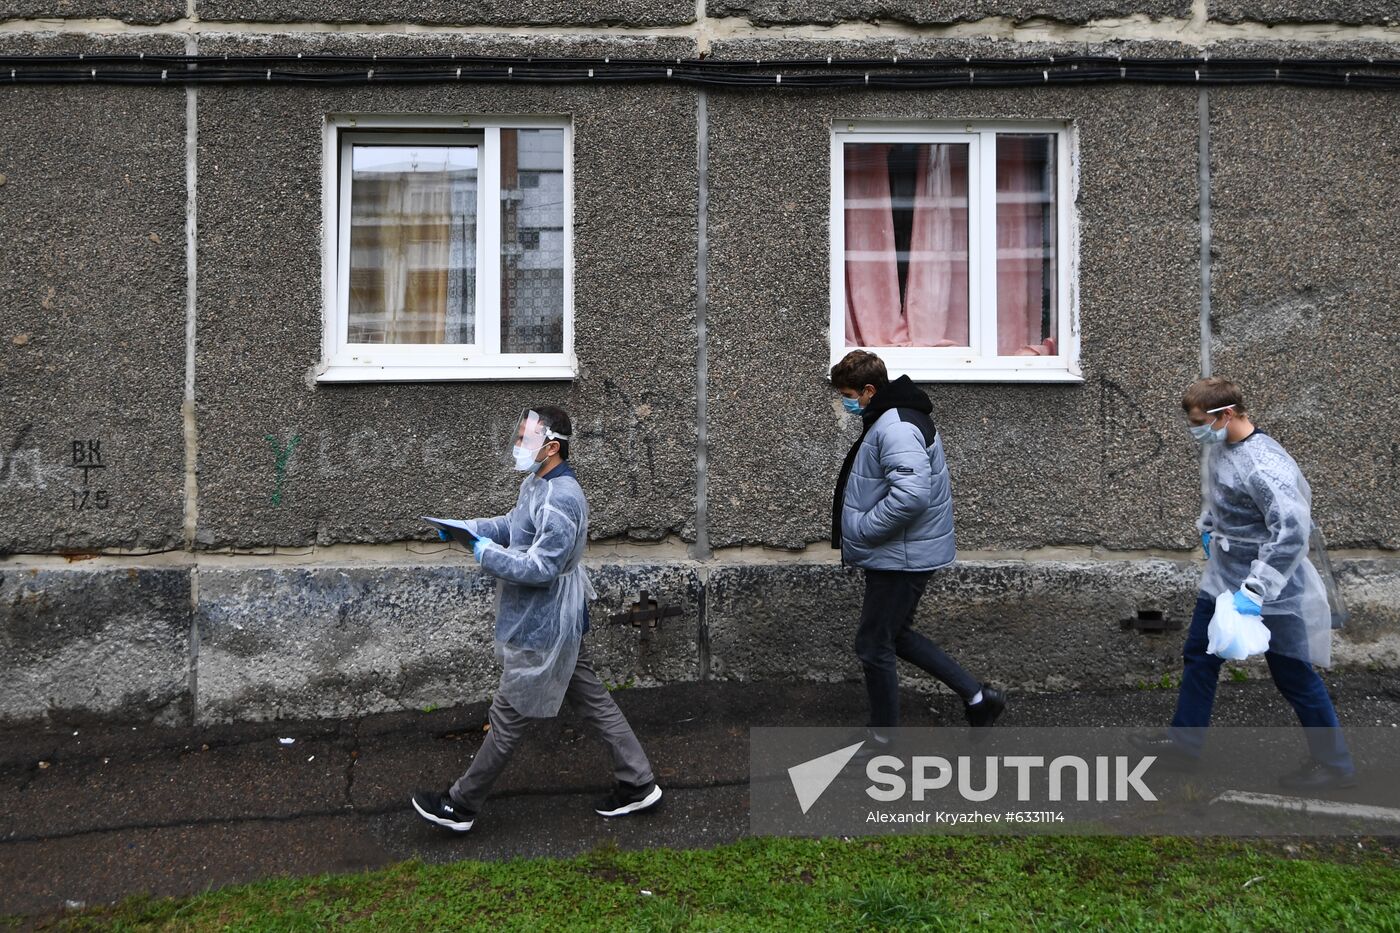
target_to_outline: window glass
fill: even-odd
[[[349,275],[348,342],[366,344],[466,344],[475,343],[476,246],[478,147],[467,145],[436,146],[356,145],[351,147],[351,183]]]
[[[559,129],[504,129],[500,129],[501,267],[501,352],[506,354],[561,353],[564,346],[564,131]]]
[[[847,346],[898,347],[935,347],[969,345],[968,275],[968,144],[849,143],[845,145],[845,253]]]

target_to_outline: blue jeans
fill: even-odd
[[[1305,732],[1310,755],[1316,761],[1348,774],[1354,772],[1354,765],[1326,686],[1311,664],[1267,650],[1265,657],[1272,678],[1279,691],[1292,706]],[[1176,711],[1170,732],[1173,739],[1187,751],[1199,755],[1205,743],[1205,728],[1210,722],[1222,659],[1207,652],[1209,623],[1215,611],[1215,600],[1200,594],[1183,649],[1184,666]]]

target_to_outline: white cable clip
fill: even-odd
[[[10,72],[11,77],[12,81],[17,81],[16,70],[12,68]]]
[[[161,77],[162,81],[166,80],[168,76],[168,69],[163,69],[161,73]]]
[[[826,62],[829,67],[831,65],[833,60],[831,55],[827,55]]]
[[[592,68],[588,69],[587,76],[591,79],[594,75],[594,71]]]
[[[868,85],[869,83],[870,77],[869,73],[865,73],[864,78],[864,83]]]
[[[271,79],[271,69],[267,69],[266,74],[266,80],[270,81]]]
[[[897,64],[898,62],[898,56],[896,55],[892,57],[892,64]]]
[[[1346,72],[1344,75],[1344,84],[1349,84],[1350,76],[1350,72]]]
[[[1044,70],[1043,73],[1043,77],[1045,82],[1048,83],[1048,70]]]
[[[610,57],[605,56],[605,64],[609,64],[610,62]]]
[[[513,76],[513,66],[509,66],[511,67],[508,67],[508,77]]]
[[[367,73],[367,81],[372,81],[374,74],[374,70],[370,69]]]
[[[1200,78],[1200,72],[1197,68],[1194,73],[1195,73],[1195,79],[1198,83],[1199,82]]]
[[[1120,67],[1120,80],[1126,79],[1126,67]]]
[[[91,77],[95,80],[97,76],[97,69],[93,68],[92,70],[91,68]]]
[[[299,52],[297,54],[297,58],[300,59],[303,57],[303,53]]]
[[[461,67],[456,68],[456,79],[460,81],[462,71]]]
[[[969,83],[970,85],[974,83],[975,75],[975,70],[969,70]]]
[[[666,70],[666,74],[667,78],[671,78],[673,73],[673,69],[669,67]]]
[[[781,74],[777,74],[775,83],[780,85],[782,78]]]

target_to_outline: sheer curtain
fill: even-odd
[[[848,346],[896,347],[910,345],[910,335],[901,307],[888,161],[891,146],[887,144],[857,144],[847,146],[845,152],[844,204],[846,303],[846,340]]]
[[[997,273],[998,355],[1056,355],[1054,310],[1055,266],[1052,136],[1000,134],[997,141]]]
[[[846,341],[848,346],[895,347],[967,346],[968,342],[968,297],[967,146],[954,144],[893,146],[892,144],[847,144],[845,151],[845,207]],[[893,199],[890,169],[892,161],[906,173],[899,188],[913,191],[912,202]],[[908,250],[902,255],[898,248],[897,219],[905,225],[899,233],[907,234]]]
[[[939,145],[919,146],[907,286],[904,310],[913,346],[933,347],[968,346],[968,247],[966,146]]]
[[[907,144],[848,143],[845,147],[845,210],[846,342],[848,346],[887,347],[965,347],[970,345],[969,263],[969,145],[958,143]],[[997,134],[996,223],[997,355],[1057,355],[1054,135],[1048,134]],[[911,192],[913,197],[895,197],[892,192]],[[991,204],[978,205],[989,216]]]

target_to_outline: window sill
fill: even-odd
[[[913,382],[924,383],[1030,383],[1053,384],[1081,384],[1086,381],[1083,375],[1067,371],[1044,368],[1011,369],[935,368],[906,368],[900,370],[901,374],[907,374]]]
[[[456,366],[358,365],[323,365],[317,367],[316,382],[329,384],[338,383],[510,381],[567,381],[577,378],[576,366],[562,364],[536,365],[483,365],[467,367]]]

